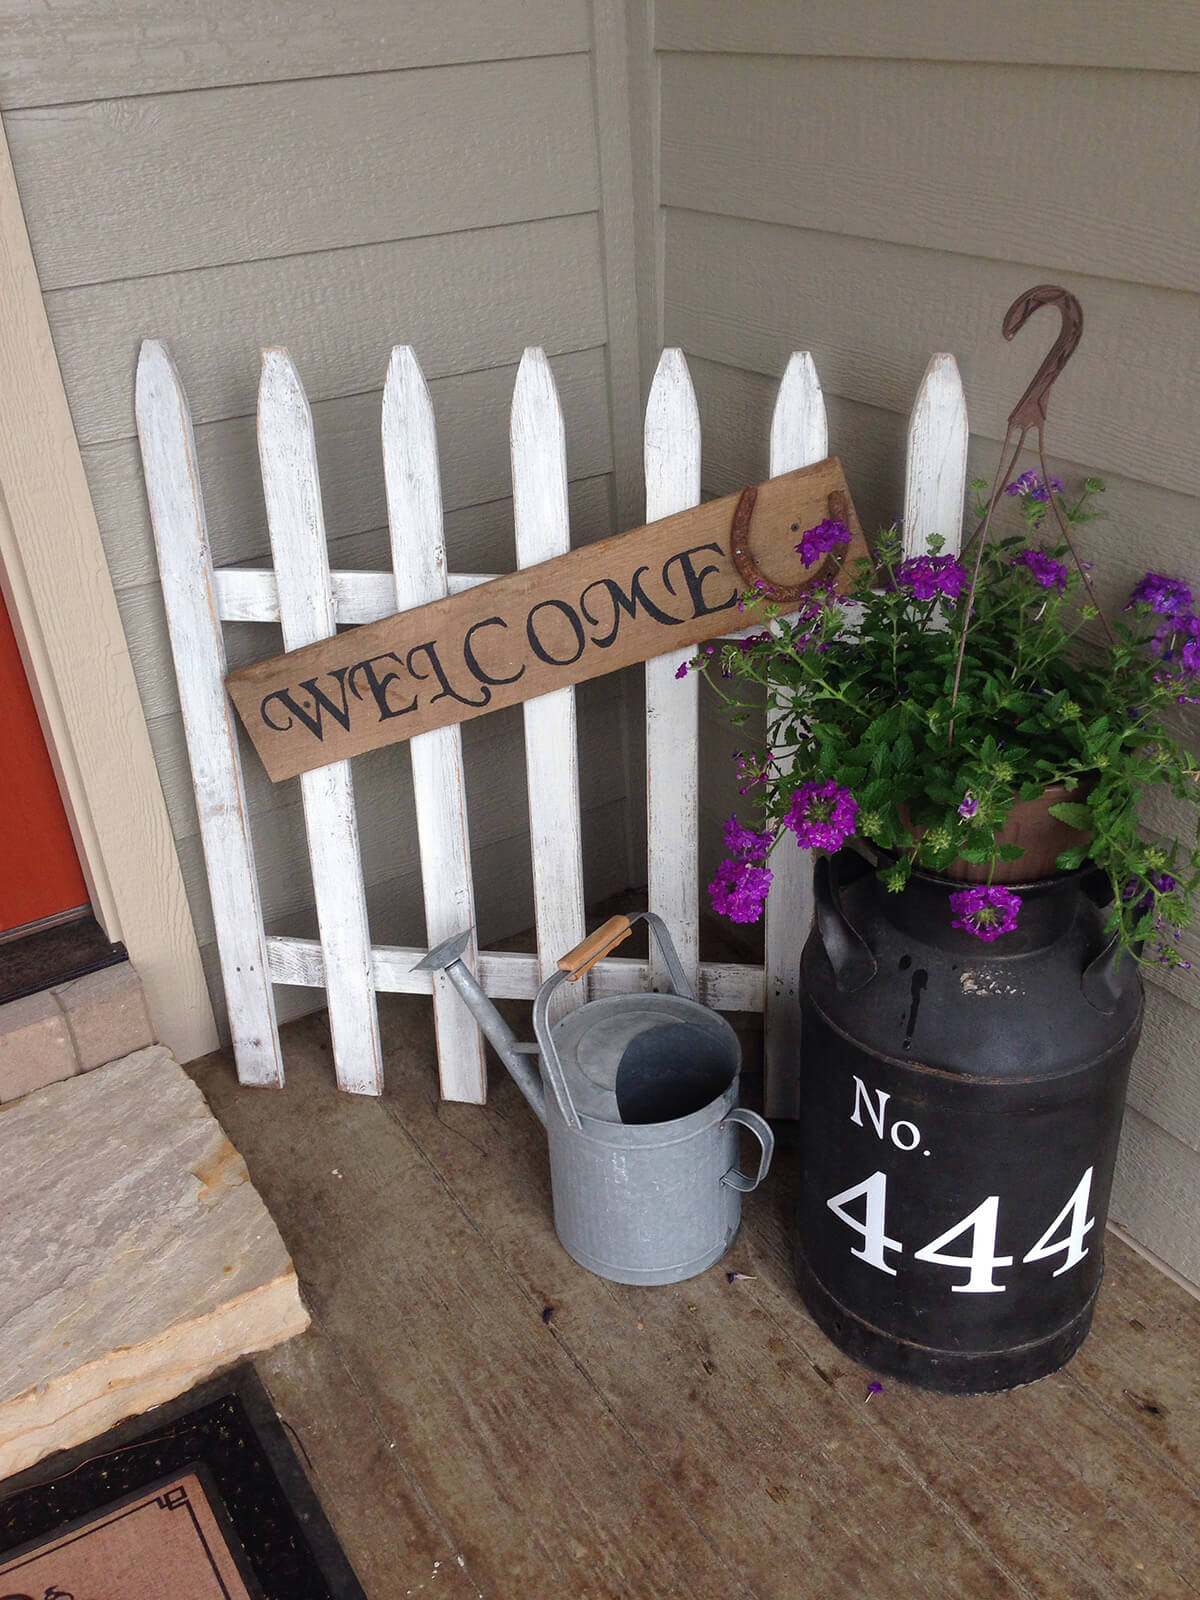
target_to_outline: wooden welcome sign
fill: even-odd
[[[236,671],[226,679],[227,688],[271,779],[276,781],[443,726],[465,720],[764,620],[753,603],[739,615],[736,603],[758,576],[775,589],[763,598],[786,608],[815,582],[841,578],[868,551],[849,498],[840,462],[832,457],[817,464],[503,577]],[[847,523],[853,540],[807,571],[795,549],[801,533],[830,516]]]

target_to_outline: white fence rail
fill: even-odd
[[[383,394],[382,442],[393,572],[330,572],[311,417],[299,376],[284,350],[264,352],[258,416],[259,446],[274,570],[213,570],[188,405],[166,347],[147,340],[137,366],[137,420],[239,1078],[247,1084],[282,1084],[284,1073],[272,990],[276,983],[325,988],[338,1084],[356,1093],[381,1093],[382,1069],[376,993],[433,993],[442,1094],[479,1103],[486,1093],[482,1047],[474,1021],[439,978],[412,970],[426,950],[370,944],[350,762],[334,763],[300,779],[320,935],[318,941],[268,935],[264,927],[232,706],[225,693],[224,624],[279,620],[287,650],[469,587],[489,575],[447,573],[436,436],[428,389],[411,348],[394,349]],[[798,953],[812,913],[810,866],[789,838],[771,857],[776,878],[767,904],[765,967],[700,961],[698,683],[675,673],[687,650],[646,663],[646,720],[649,905],[665,918],[701,1000],[719,1010],[765,1012],[768,1111],[781,1116],[793,1111],[799,1040]],[[471,950],[484,990],[496,998],[531,998],[556,961],[585,931],[574,690],[566,687],[523,705],[538,955]],[[550,366],[541,350],[529,349],[519,369],[510,416],[517,564],[530,567],[570,548],[563,419]],[[410,741],[429,946],[475,922],[460,728],[449,726]],[[954,357],[935,354],[919,389],[909,430],[904,515],[905,552],[916,555],[938,534],[948,551],[958,549],[965,487],[967,419]],[[648,521],[685,509],[700,501],[700,426],[695,396],[682,351],[665,350],[651,388],[644,431]],[[770,471],[774,475],[820,460],[829,452],[824,402],[811,357],[793,354],[781,382],[771,432]],[[661,977],[654,954],[647,960],[609,957],[591,970],[587,997],[639,990]]]

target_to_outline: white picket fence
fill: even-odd
[[[429,392],[411,347],[393,350],[383,395],[382,440],[393,571],[330,573],[311,415],[299,376],[285,350],[264,351],[258,413],[260,458],[274,568],[213,570],[187,399],[167,349],[147,340],[137,372],[137,421],[239,1079],[251,1085],[284,1083],[273,984],[312,986],[326,990],[337,1082],[345,1090],[378,1095],[383,1079],[376,992],[433,993],[442,1095],[482,1103],[486,1090],[482,1046],[475,1023],[444,977],[413,971],[425,949],[371,945],[350,762],[334,763],[300,778],[320,937],[317,941],[269,935],[264,927],[233,710],[225,691],[224,623],[279,621],[289,651],[333,634],[335,625],[367,623],[486,581],[485,575],[447,573],[435,426]],[[687,650],[655,659],[645,666],[649,905],[666,920],[699,998],[718,1010],[765,1012],[768,1111],[779,1116],[793,1110],[799,1035],[798,955],[812,912],[810,864],[788,836],[771,857],[775,880],[767,905],[765,967],[699,960],[698,680],[675,673]],[[574,690],[565,687],[523,705],[538,955],[470,949],[467,959],[492,997],[528,998],[585,931]],[[424,733],[410,741],[427,935],[431,947],[475,922],[460,728]],[[563,419],[549,363],[541,349],[528,349],[521,362],[511,407],[511,451],[517,560],[524,568],[570,549]],[[919,554],[934,533],[957,550],[965,491],[967,418],[954,357],[934,355],[918,392],[909,429],[904,516],[905,551]],[[663,351],[649,396],[644,433],[647,521],[686,509],[699,502],[701,445],[698,407],[682,351]],[[781,381],[771,431],[771,475],[814,463],[829,454],[824,403],[811,356],[795,353]],[[591,970],[587,998],[639,990],[662,978],[654,951],[648,960],[609,957]]]

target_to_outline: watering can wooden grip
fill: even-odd
[[[575,982],[588,971],[593,965],[630,935],[633,928],[629,916],[615,915],[583,940],[557,962],[557,968],[568,975],[569,981]]]

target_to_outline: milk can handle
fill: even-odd
[[[761,1154],[758,1173],[752,1180],[735,1167],[721,1177],[721,1183],[744,1193],[751,1192],[759,1186],[768,1174],[774,1150],[774,1134],[766,1121],[756,1113],[743,1107],[734,1107],[727,1115],[722,1125],[732,1122],[739,1123],[749,1129],[761,1143]]]
[[[814,865],[813,880],[817,927],[838,988],[844,993],[852,993],[864,986],[874,976],[877,969],[874,957],[862,937],[846,917],[839,900],[838,861],[836,857],[824,856],[817,859]]]

